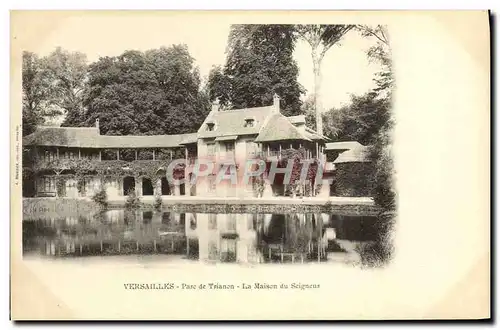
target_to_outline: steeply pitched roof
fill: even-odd
[[[39,127],[35,132],[23,138],[23,145],[57,146],[76,147],[99,147],[99,132],[97,128],[93,127]]]
[[[311,139],[307,137],[284,116],[280,114],[274,114],[269,120],[258,136],[255,141],[258,142],[280,141],[287,140],[302,140],[311,141]]]
[[[319,140],[328,141],[331,139],[323,135],[321,135],[310,128],[308,127],[306,127],[305,131],[305,135],[312,140]]]
[[[326,143],[325,148],[327,151],[330,150],[348,150],[356,148],[361,146],[363,145],[356,141],[344,141],[342,142],[338,142]]]
[[[298,115],[294,116],[289,116],[287,117],[289,121],[293,124],[298,123],[305,123],[305,115]]]
[[[133,136],[129,135],[123,136],[108,136],[104,135],[100,136],[101,146],[109,148],[165,148],[180,147],[184,137],[182,133],[177,135],[157,135]]]
[[[116,136],[100,135],[98,129],[94,127],[81,127],[77,128],[69,127],[39,127],[33,134],[23,137],[23,145],[53,146],[66,147],[91,148],[164,148],[181,147],[184,141],[192,141],[196,137],[197,133],[169,135],[133,136],[129,135],[125,136]]]
[[[222,111],[213,111],[208,115],[198,133],[180,134],[176,135],[112,136],[100,135],[98,129],[94,127],[81,127],[77,128],[65,127],[41,127],[34,133],[23,138],[23,145],[57,146],[66,147],[95,148],[164,148],[179,147],[184,145],[197,143],[197,138],[213,138],[236,137],[242,135],[257,135],[256,142],[292,140],[299,140],[312,141],[329,139],[302,125],[298,128],[292,123],[301,123],[306,121],[303,115],[287,117],[278,112],[274,106],[262,107]],[[214,131],[209,131],[205,128],[207,123],[215,123]],[[254,125],[245,127],[246,119],[254,119]]]
[[[370,162],[369,155],[369,147],[360,145],[350,150],[346,151],[342,153],[337,157],[333,163],[336,164],[342,163],[359,162]]]
[[[265,107],[261,107],[211,112],[199,130],[198,135],[199,138],[209,138],[230,135],[239,135],[258,134],[266,120],[269,116],[273,114],[273,106],[269,106]],[[254,119],[254,127],[244,127],[245,119]],[[207,122],[213,122],[215,125],[215,131],[207,131],[206,126]]]

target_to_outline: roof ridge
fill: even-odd
[[[303,134],[295,125],[288,120],[288,117],[284,116],[282,113],[278,112],[279,113],[274,113],[273,115],[269,116],[269,121],[266,123],[265,128],[263,126],[262,129],[267,129],[269,124],[274,119],[272,118],[276,118],[276,120],[284,120],[283,125],[288,125],[289,130],[290,129],[298,136],[302,139],[308,141],[312,141],[308,137]],[[260,141],[259,137],[262,133],[262,131],[259,131],[259,135],[257,136],[256,141]]]
[[[94,126],[88,127],[74,127],[56,126],[38,126],[37,129],[58,128],[56,129],[97,129],[97,127],[92,127]]]
[[[164,134],[146,135],[102,135],[100,136],[109,137],[121,137],[119,138],[126,137],[132,137],[136,138],[145,137],[169,137],[178,136],[193,135],[197,134],[195,135],[199,134],[195,132],[196,133],[188,133],[170,134]]]
[[[220,111],[214,112],[217,113],[224,113],[228,112],[241,111],[249,110],[260,109],[271,108],[274,106],[272,105],[268,106],[254,107],[249,108],[231,109]]]
[[[272,113],[269,113],[263,121],[263,122],[257,134],[257,137],[254,139],[258,139],[263,130],[266,128],[269,122],[274,115],[282,114],[278,112],[279,113],[270,112]]]

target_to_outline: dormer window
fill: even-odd
[[[246,118],[245,120],[244,127],[254,127],[255,125],[255,120],[252,118]]]
[[[206,124],[206,130],[209,131],[214,131],[215,129],[215,123],[211,122],[210,122]]]

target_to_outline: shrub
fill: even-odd
[[[396,208],[396,193],[394,187],[394,168],[391,142],[392,144],[392,128],[393,122],[388,121],[378,136],[371,150],[371,156],[376,170],[374,174],[374,187],[373,192],[375,202],[386,211],[394,211]]]
[[[395,219],[395,212],[382,212],[379,216],[375,225],[377,236],[374,241],[364,243],[356,247],[355,251],[360,254],[362,267],[378,267],[385,266],[393,256],[394,248],[391,237]]]
[[[136,194],[135,191],[131,190],[128,195],[126,200],[125,207],[128,209],[132,209],[139,208],[141,204],[140,199]]]
[[[106,191],[103,189],[100,190],[100,191],[96,193],[92,196],[92,200],[103,208],[107,208],[108,204],[108,199]]]

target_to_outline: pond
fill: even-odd
[[[186,213],[144,210],[131,211],[122,209],[116,209],[94,214],[68,214],[55,217],[51,216],[34,218],[25,215],[23,223],[23,255],[51,258],[111,257],[118,255],[171,255],[194,262],[219,263],[296,263],[319,262],[359,262],[359,250],[364,244],[368,244],[376,239],[376,217],[359,215],[353,216],[319,213],[289,213],[285,214],[247,213]]]

